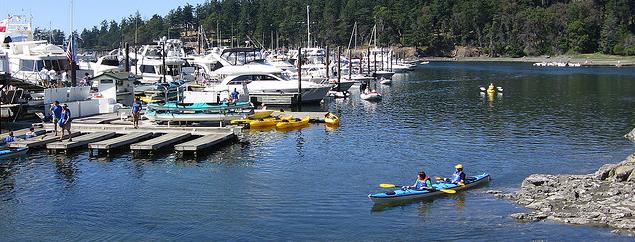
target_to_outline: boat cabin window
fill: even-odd
[[[20,60],[20,71],[34,71],[34,61],[32,60]]]
[[[167,70],[166,74],[172,76],[176,76],[180,75],[180,66],[178,65],[167,65]]]
[[[45,67],[50,70],[61,71],[70,69],[70,65],[68,61],[64,59],[65,60],[40,60],[36,61],[36,68],[39,72],[40,71]]]
[[[107,59],[105,58],[103,59],[101,64],[103,65],[112,66],[118,67],[120,64],[118,60],[119,59],[113,58],[109,58]]]
[[[140,70],[143,73],[149,73],[154,74],[156,73],[155,70],[154,66],[148,65],[141,65]]]
[[[254,75],[253,77],[253,81],[277,81],[277,79],[275,77],[267,75]]]
[[[251,75],[242,75],[244,76],[239,76],[230,81],[229,81],[227,85],[236,85],[249,84],[252,80],[253,76]]]

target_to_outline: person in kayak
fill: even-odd
[[[455,167],[456,171],[453,173],[451,178],[450,179],[450,183],[457,184],[464,184],[465,182],[466,176],[464,172],[463,173],[463,168],[462,164],[456,164]]]
[[[424,190],[434,190],[431,179],[427,176],[425,172],[421,171],[418,174],[418,178],[412,186],[404,186],[403,188],[409,189]]]
[[[5,143],[10,143],[15,141],[15,137],[13,132],[11,132],[13,131],[9,132],[8,136],[5,137],[4,140]]]

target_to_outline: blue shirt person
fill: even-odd
[[[465,181],[466,176],[464,172],[463,171],[463,166],[460,164],[456,164],[455,167],[456,171],[455,171],[450,179],[450,182],[456,184],[460,183],[464,183]]]
[[[4,138],[4,142],[6,143],[10,143],[15,141],[14,133],[12,132],[10,132],[8,136]]]
[[[233,92],[230,94],[231,100],[232,102],[236,102],[238,100],[239,96],[239,92],[237,92],[236,87]]]

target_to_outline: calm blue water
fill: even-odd
[[[381,88],[385,99],[377,104],[361,101],[356,94],[351,99],[330,101],[322,107],[342,115],[342,126],[332,131],[319,124],[303,130],[283,133],[273,131],[244,133],[241,143],[223,147],[199,160],[179,159],[169,152],[150,159],[132,159],[130,153],[122,152],[111,158],[90,159],[85,149],[66,155],[51,155],[40,150],[0,166],[0,233],[6,241],[43,240],[306,240],[471,240],[552,240],[617,241],[634,239],[610,233],[608,229],[543,222],[524,224],[509,218],[509,214],[526,210],[485,193],[489,189],[511,190],[518,188],[523,178],[532,173],[590,173],[606,162],[617,162],[635,151],[635,146],[622,136],[635,126],[635,68],[534,68],[527,64],[487,63],[431,63],[410,74],[396,76],[392,86]],[[448,175],[457,161],[465,165],[467,173],[491,173],[494,179],[487,187],[437,199],[392,207],[374,207],[367,194],[379,191],[378,183],[411,183],[420,169],[432,175]],[[489,100],[479,94],[478,87],[490,82],[505,88],[505,94]]]

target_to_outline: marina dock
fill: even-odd
[[[212,134],[201,137],[184,143],[175,145],[175,150],[181,153],[191,152],[196,156],[199,151],[215,146],[229,140],[233,139],[237,139],[237,136],[233,133],[227,133],[223,134]]]
[[[159,150],[163,148],[166,148],[177,143],[187,139],[193,136],[189,133],[167,133],[169,134],[164,134],[154,138],[138,143],[132,144],[130,147],[134,154],[137,154],[141,152],[151,152]]]
[[[60,138],[60,136],[56,136],[53,134],[48,133],[50,134],[39,136],[37,136],[30,139],[23,140],[19,140],[12,142],[8,144],[8,147],[13,148],[31,148],[29,149],[44,147],[48,144],[51,143],[58,142]],[[78,132],[71,132],[70,137],[75,137],[80,135],[82,133]],[[69,135],[64,135],[64,139],[65,139],[69,138]]]
[[[50,153],[54,153],[60,151],[67,151],[74,148],[82,148],[87,147],[89,143],[97,142],[111,138],[117,135],[113,132],[96,132],[94,133],[89,133],[81,135],[76,137],[71,141],[67,140],[50,143],[46,145],[46,146]]]
[[[109,154],[112,149],[128,146],[131,144],[153,137],[153,133],[147,132],[134,132],[125,135],[110,139],[94,142],[88,144],[90,155],[92,155],[94,150],[101,151],[105,151]]]

